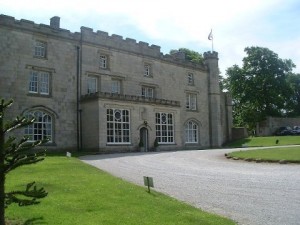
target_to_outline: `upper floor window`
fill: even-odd
[[[48,114],[42,111],[36,110],[38,111],[32,111],[27,113],[25,116],[30,119],[35,118],[35,120],[33,124],[28,125],[25,129],[25,135],[29,137],[29,141],[37,141],[45,139],[48,139],[50,143],[51,142],[53,141],[53,121],[52,117]]]
[[[88,94],[92,93],[96,93],[98,91],[97,86],[97,78],[95,77],[88,77],[87,80],[87,92]]]
[[[194,77],[193,73],[188,73],[188,78],[187,76],[188,81],[188,85],[194,85]]]
[[[144,76],[151,76],[151,66],[148,64],[144,64]]]
[[[130,143],[130,117],[129,110],[121,109],[107,109],[107,143],[117,144],[126,143]]]
[[[120,94],[121,92],[121,81],[119,80],[112,80],[111,87],[111,93],[115,93]]]
[[[150,87],[142,87],[142,97],[150,98],[154,98],[154,88]]]
[[[197,98],[196,94],[188,93],[186,95],[186,109],[192,110],[196,110],[197,108],[197,103],[196,105],[197,99]]]
[[[105,55],[100,55],[100,68],[103,69],[107,69],[108,67],[108,57]]]
[[[35,42],[34,55],[34,56],[44,58],[46,58],[46,54],[47,44],[45,42],[37,41]]]
[[[198,143],[198,126],[195,122],[191,121],[188,121],[185,126],[185,142],[188,143]]]
[[[166,144],[170,143],[174,143],[174,123],[173,114],[169,113],[156,113],[155,117],[156,119],[156,137],[158,141],[159,144],[164,143]]]
[[[50,75],[48,72],[38,71],[32,71],[30,72],[29,81],[29,93],[39,94],[44,95],[49,95],[50,93]]]

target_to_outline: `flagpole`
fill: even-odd
[[[209,39],[212,43],[212,53],[213,51],[213,39],[212,28],[208,36],[208,41]]]

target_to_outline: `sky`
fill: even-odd
[[[75,32],[80,32],[80,26],[91,27],[95,32],[99,30],[107,32],[111,35],[116,34],[129,38],[160,46],[162,53],[167,54],[173,49],[186,48],[201,53],[212,50],[212,41],[208,40],[208,36],[212,28],[213,38],[213,50],[219,52],[219,65],[222,76],[226,76],[226,69],[236,64],[242,67],[242,59],[246,56],[244,49],[251,46],[266,47],[278,54],[280,59],[291,59],[297,67],[292,71],[300,74],[300,0],[205,0],[186,0],[180,1],[170,0],[52,0],[0,0],[0,14],[11,16],[18,20],[24,19],[33,21],[37,24],[45,24],[49,25],[51,16],[60,16],[60,27]]]

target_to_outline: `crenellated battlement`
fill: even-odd
[[[160,50],[160,46],[154,45],[149,46],[149,44],[145,42],[139,41],[141,42],[137,42],[135,39],[129,38],[124,39],[122,36],[116,34],[112,34],[110,37],[107,32],[101,31],[94,32],[92,28],[85,27],[81,27],[82,39],[83,43],[86,42],[99,45],[103,45],[108,47],[112,47],[118,49],[133,52],[135,53],[149,55],[153,57],[160,57],[161,53]]]
[[[212,51],[214,52],[209,51],[208,52],[204,52],[203,57],[204,55],[204,59],[214,58],[218,59],[218,52]]]
[[[41,24],[37,24],[32,21],[23,19],[17,20],[13,17],[1,14],[0,17],[0,25],[8,27],[13,27],[17,29],[26,30],[30,32],[36,32],[47,35],[52,35],[57,37],[71,39],[79,43],[86,44],[96,45],[123,51],[130,52],[143,55],[162,60],[172,63],[181,64],[187,66],[196,67],[200,69],[206,69],[203,65],[193,63],[185,59],[185,55],[180,53],[173,55],[166,54],[164,55],[161,51],[161,47],[157,45],[150,45],[146,42],[140,41],[139,42],[134,39],[130,38],[124,38],[122,36],[115,34],[110,35],[106,32],[99,30],[94,32],[92,28],[82,26],[79,32],[72,33],[70,30],[63,29],[59,27],[59,22],[60,18],[56,16],[50,19],[50,25]],[[208,52],[203,54],[205,58],[217,57],[217,52]]]
[[[32,21],[23,19],[19,20],[17,20],[13,17],[1,14],[0,17],[0,24],[4,26],[11,26],[20,29],[27,30],[33,32],[37,32],[45,34],[50,34],[63,37],[64,38],[74,39],[78,39],[78,33],[72,33],[68,30],[59,28],[54,28],[49,25],[41,24],[36,24]]]

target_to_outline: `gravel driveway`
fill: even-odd
[[[300,225],[300,164],[274,164],[249,162],[229,160],[224,157],[224,153],[232,151],[228,150],[204,150],[150,153],[133,153],[87,156],[81,157],[81,160],[108,172],[114,175],[139,185],[143,185],[143,176],[149,176],[153,177],[155,190],[165,193],[173,197],[191,204],[206,211],[215,213],[232,219],[243,225]]]

